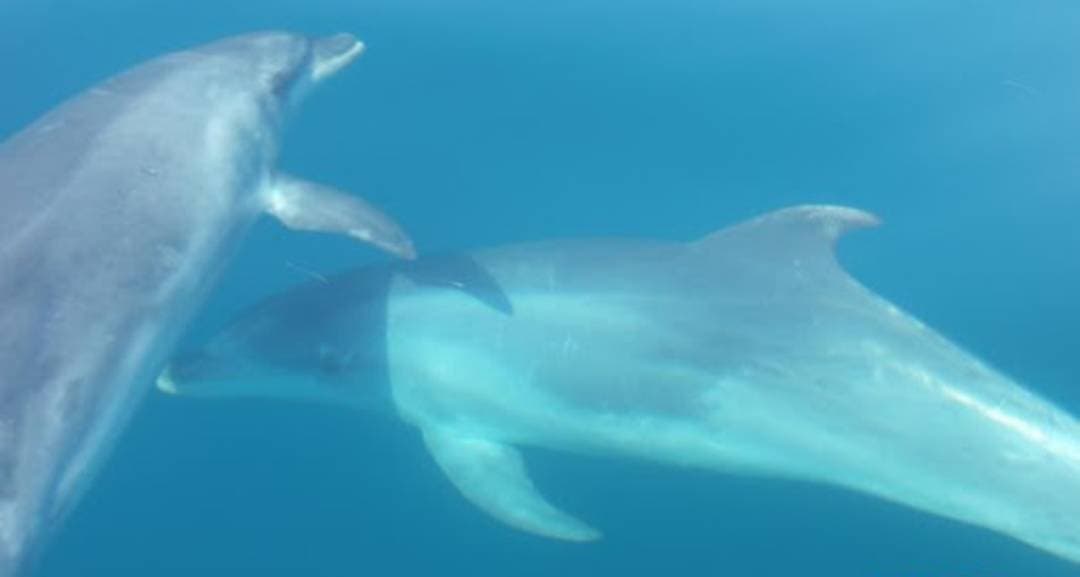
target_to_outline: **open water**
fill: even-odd
[[[1080,415],[1080,3],[1063,0],[501,0],[0,0],[0,134],[6,137],[64,98],[107,76],[160,53],[247,31],[274,28],[317,34],[352,31],[369,45],[362,59],[310,98],[288,132],[281,165],[292,172],[362,194],[401,220],[424,253],[552,237],[617,235],[688,239],[776,207],[807,202],[845,203],[880,214],[887,226],[845,240],[841,259],[857,278],[1030,388]],[[606,532],[598,544],[570,545],[519,534],[496,523],[462,500],[428,457],[414,431],[392,420],[315,406],[174,399],[151,395],[84,501],[48,547],[39,576],[591,576],[1063,577],[1080,575],[1079,567],[998,535],[846,492],[788,482],[731,477],[627,461],[528,451],[531,472],[547,496]],[[349,241],[287,233],[268,221],[260,224],[194,327],[192,339],[261,296],[307,280],[305,271],[330,272],[384,258]]]

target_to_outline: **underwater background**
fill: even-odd
[[[614,235],[690,239],[773,208],[812,201],[847,204],[877,213],[886,226],[844,239],[840,258],[858,279],[1030,388],[1080,415],[1080,3],[1064,0],[822,0],[303,0],[0,0],[0,137],[8,136],[69,95],[149,57],[232,34],[274,27],[315,34],[351,31],[368,43],[367,54],[308,100],[286,134],[282,168],[362,195],[399,219],[424,253],[553,237]],[[527,451],[530,472],[546,496],[606,533],[600,543],[576,545],[544,540],[503,527],[464,501],[428,457],[416,432],[392,419],[317,406],[177,399],[151,394],[84,501],[47,548],[37,576],[150,575],[452,575],[489,576],[666,575],[923,577],[1080,576],[1080,568],[1008,538],[851,493],[784,481],[734,477],[621,460]],[[193,340],[256,299],[326,272],[382,260],[377,252],[344,240],[287,233],[273,222],[259,224],[190,333]]]

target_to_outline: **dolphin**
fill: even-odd
[[[800,206],[777,211],[688,242],[613,240],[551,241],[483,250],[448,260],[437,258],[356,270],[273,297],[241,314],[200,347],[177,356],[157,381],[163,392],[206,397],[272,397],[363,408],[385,404],[419,430],[430,454],[464,497],[504,524],[542,536],[573,541],[597,539],[599,531],[544,499],[527,473],[520,447],[631,457],[734,474],[784,478],[837,486],[1005,534],[1075,562],[1080,562],[1080,428],[1072,416],[986,365],[847,275],[835,258],[834,245],[844,232],[879,224],[873,214],[838,206]]]
[[[313,39],[287,33],[269,32],[236,37],[156,58],[120,74],[70,99],[0,145],[0,577],[22,573],[40,542],[72,507],[144,392],[150,390],[177,339],[248,230],[262,212],[273,215],[289,228],[345,234],[405,257],[413,257],[413,246],[397,224],[361,199],[278,172],[274,168],[283,120],[308,89],[342,69],[362,52],[363,44],[349,34]]]

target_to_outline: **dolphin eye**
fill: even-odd
[[[318,360],[318,369],[320,373],[326,376],[332,376],[339,375],[347,369],[349,364],[349,355],[342,354],[341,352],[328,347],[324,347],[319,349]]]
[[[277,72],[270,78],[270,87],[271,91],[276,98],[280,100],[287,99],[299,72],[299,67],[291,67]]]
[[[278,100],[288,100],[297,86],[309,72],[312,55],[312,50],[309,42],[303,41],[291,43],[287,52],[287,56],[282,56],[283,60],[278,62],[278,69],[271,76],[269,80],[269,88]]]

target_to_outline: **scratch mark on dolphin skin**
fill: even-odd
[[[326,285],[330,284],[329,279],[325,276],[312,270],[289,261],[285,261],[285,266],[306,276],[322,284]]]
[[[561,349],[561,355],[565,358],[569,357],[576,353],[579,347],[577,342],[571,335],[567,334],[564,339]]]
[[[1037,96],[1041,94],[1039,90],[1029,85],[1010,79],[1007,79],[1001,82],[1002,87],[1003,86],[1015,89],[1023,93],[1028,96]]]

